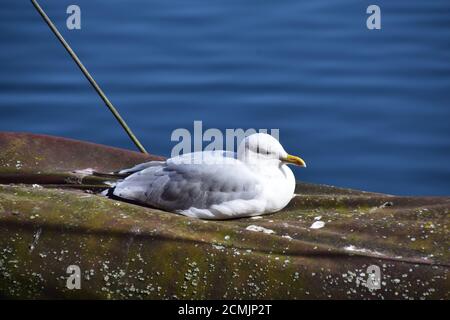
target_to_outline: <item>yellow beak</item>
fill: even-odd
[[[306,164],[304,160],[299,157],[291,155],[288,154],[287,157],[282,159],[282,161],[302,167],[306,167]]]

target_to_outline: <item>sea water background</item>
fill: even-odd
[[[175,143],[170,141],[171,132],[177,128],[193,129],[193,120],[202,120],[204,128],[279,128],[282,143],[289,152],[301,155],[308,163],[308,169],[294,169],[299,180],[397,194],[450,195],[450,4],[449,0],[343,1],[319,0],[310,1],[290,0],[170,0],[90,1],[40,0],[41,4],[135,132],[152,154],[169,155]],[[0,131],[22,131],[62,136],[133,149],[127,137],[37,13],[29,1],[5,0],[0,8]],[[366,7],[376,3],[382,8],[382,31],[369,31],[366,27]],[[66,27],[66,7],[71,4],[80,5],[82,12],[82,31],[69,31]]]

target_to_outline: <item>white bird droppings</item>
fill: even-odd
[[[310,229],[319,229],[324,227],[325,226],[325,222],[321,221],[315,221],[310,227]]]
[[[250,225],[246,227],[246,230],[251,231],[258,232],[262,232],[268,234],[272,234],[276,233],[272,230],[259,226],[254,225]]]

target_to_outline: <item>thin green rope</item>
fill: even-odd
[[[72,49],[49,18],[37,2],[36,0],[31,0],[32,3],[47,24],[78,66],[84,75],[91,84],[122,127],[126,132],[130,138],[140,151],[147,154],[147,152],[143,146],[136,137],[123,119],[94,79],[93,78]]]

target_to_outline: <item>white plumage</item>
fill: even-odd
[[[237,154],[223,151],[210,151],[191,153],[169,159],[165,161],[151,161],[120,172],[132,174],[115,186],[112,192],[114,196],[191,217],[206,219],[228,219],[247,216],[252,216],[275,212],[285,207],[292,198],[295,187],[295,178],[291,170],[287,167],[286,163],[292,163],[305,167],[304,161],[300,158],[288,155],[278,141],[268,134],[258,133],[247,137],[240,144]]]

